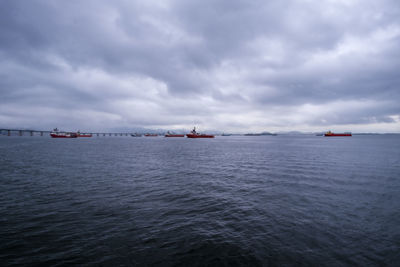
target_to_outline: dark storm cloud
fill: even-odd
[[[23,1],[0,1],[0,125],[23,125],[29,121],[34,125],[48,127],[57,120],[57,113],[72,110],[71,120],[64,125],[88,125],[92,128],[128,127],[134,125],[183,127],[195,123],[211,128],[224,127],[228,129],[278,127],[290,126],[303,128],[324,125],[358,124],[369,125],[381,122],[389,125],[387,129],[399,131],[400,70],[400,5],[395,1],[229,1],[223,0],[187,1]],[[47,117],[48,122],[42,117],[45,112],[53,114]]]

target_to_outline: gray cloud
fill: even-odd
[[[197,124],[206,129],[220,129],[224,131],[271,130],[313,130],[332,127],[369,131],[400,131],[400,60],[400,5],[395,1],[388,0],[380,1],[226,1],[122,1],[16,1],[0,1],[0,127],[23,127],[50,128],[54,126],[105,130],[120,127],[149,127],[182,128]]]

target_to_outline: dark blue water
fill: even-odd
[[[218,137],[214,139],[103,137],[71,139],[52,139],[48,137],[0,137],[0,265],[86,265],[121,266],[125,265],[178,266],[311,266],[400,266],[400,136],[391,135],[332,138],[310,136]]]

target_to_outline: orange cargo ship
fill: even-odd
[[[329,137],[336,137],[347,136],[351,136],[353,135],[349,132],[341,133],[334,133],[330,131],[329,131],[325,133],[324,136]]]

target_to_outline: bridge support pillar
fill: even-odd
[[[33,136],[33,131],[30,131],[30,136]]]
[[[10,136],[11,136],[11,132],[12,131],[8,130],[7,135]]]
[[[22,130],[19,130],[19,136],[22,136],[23,134]]]
[[[41,131],[40,134],[40,136],[43,136],[43,131]]]

